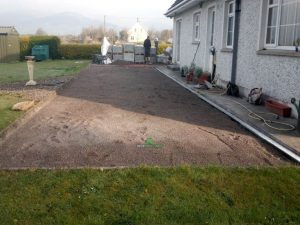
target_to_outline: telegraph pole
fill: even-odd
[[[106,29],[106,15],[104,15],[104,35],[105,37]]]

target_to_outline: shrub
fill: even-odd
[[[163,43],[159,43],[158,50],[158,55],[165,53],[164,52],[167,48],[172,46],[173,45],[169,44],[162,42]]]
[[[54,36],[22,36],[20,39],[20,51],[21,49],[20,56],[21,60],[24,60],[24,57],[28,55],[31,55],[31,49],[36,45],[47,45],[49,46],[49,50],[50,58],[55,59],[59,58],[58,47],[59,49],[60,44],[60,40],[58,37]]]
[[[201,76],[203,73],[203,69],[200,67],[196,66],[195,69],[195,75],[197,78],[201,77]]]
[[[93,54],[100,53],[101,46],[99,45],[93,45],[75,44],[69,44],[67,45],[61,45],[59,48],[59,53],[61,57],[61,58],[70,59],[91,59],[91,55]]]

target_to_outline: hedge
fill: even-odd
[[[59,48],[59,53],[61,57],[61,58],[68,59],[91,59],[91,55],[93,54],[100,53],[101,49],[100,45],[93,45],[75,44],[67,44],[65,45],[61,45]]]
[[[21,60],[24,60],[24,57],[28,55],[31,55],[31,50],[34,46],[35,45],[47,45],[49,46],[49,50],[50,58],[55,59],[56,59],[60,58],[59,54],[58,49],[60,45],[60,40],[58,37],[54,36],[22,36],[20,40],[20,51],[21,49],[20,56]]]

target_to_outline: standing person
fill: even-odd
[[[145,63],[150,63],[150,59],[151,43],[149,35],[145,41],[144,40],[145,55]]]
[[[156,37],[154,41],[156,50],[156,56],[158,54],[158,50],[159,42],[158,38]]]

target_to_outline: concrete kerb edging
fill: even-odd
[[[4,130],[0,131],[0,146],[1,146],[5,139],[12,135],[13,134],[29,120],[43,108],[51,102],[57,96],[59,92],[68,86],[72,82],[77,78],[75,77],[73,77],[73,78],[52,92],[54,93],[45,101],[40,102],[35,106],[26,112],[25,111],[24,115],[19,118],[12,123],[7,127]]]
[[[155,67],[155,69],[175,82],[189,91],[196,95],[204,101],[211,105],[225,114],[241,125],[249,131],[265,141],[273,146],[294,160],[298,163],[300,163],[300,156],[296,154],[292,151],[276,141],[257,129],[253,127],[225,109],[221,107],[217,104],[207,98],[203,95],[190,88],[189,86],[179,81],[173,77],[165,73],[161,70],[159,68]]]
[[[28,111],[24,113],[24,115],[19,118],[12,123],[7,127],[4,130],[0,131],[0,145],[1,145],[3,141],[14,133],[30,119],[37,113],[45,106],[51,102],[56,96],[55,92],[54,94],[45,101],[43,102],[39,102],[38,104]]]

